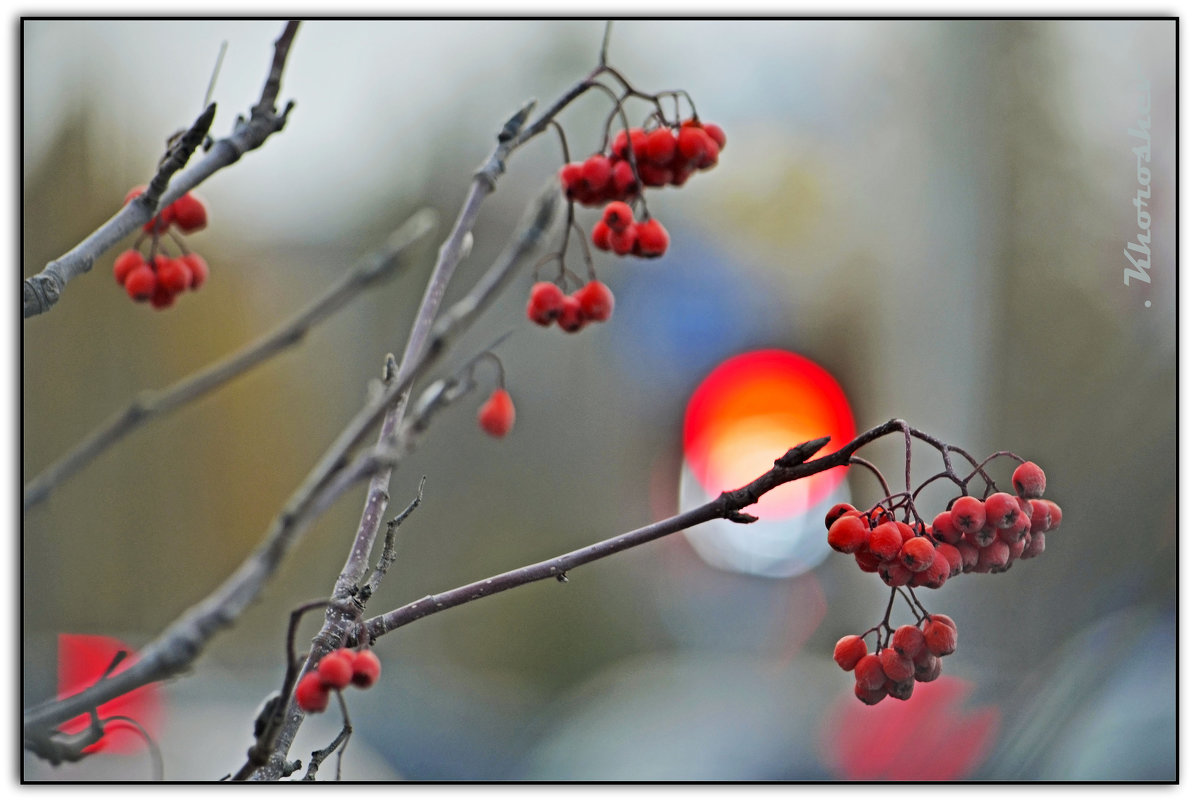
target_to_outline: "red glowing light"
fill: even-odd
[[[712,495],[742,486],[772,467],[774,460],[795,444],[827,435],[832,438],[820,453],[832,452],[855,437],[855,429],[851,409],[842,388],[825,369],[802,356],[781,350],[763,350],[732,357],[714,369],[694,392],[688,404],[684,425],[684,450],[687,463],[703,488]],[[764,496],[752,512],[762,517],[786,517],[805,511],[826,497],[844,479],[845,468],[837,468],[782,486]]]
[[[96,683],[107,672],[119,650],[130,654],[112,671],[112,675],[118,674],[135,662],[135,653],[127,646],[114,638],[92,635],[60,634],[58,638],[58,698],[64,698],[73,695]],[[101,721],[117,715],[134,719],[153,737],[158,729],[161,706],[158,689],[152,685],[146,685],[98,706],[97,711]],[[111,753],[134,753],[145,748],[145,741],[140,735],[120,725],[113,725],[105,728],[105,735],[83,751],[87,753],[105,750]],[[83,714],[65,723],[59,728],[67,734],[85,730],[90,724],[90,715]]]

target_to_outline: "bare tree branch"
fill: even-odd
[[[206,136],[214,118],[215,106],[211,104],[179,142],[168,153],[145,193],[123,207],[99,228],[61,257],[51,262],[38,274],[24,280],[22,285],[23,317],[27,318],[46,312],[58,302],[67,282],[90,270],[100,256],[126,236],[150,220],[157,212],[200,184],[213,173],[235,162],[245,153],[261,146],[270,135],[282,129],[293,106],[292,101],[279,116],[275,104],[286,59],[299,25],[298,21],[289,21],[275,44],[273,62],[259,101],[252,109],[249,120],[239,118],[232,134],[217,141],[204,157],[183,172],[178,172]]]
[[[309,331],[354,300],[361,292],[388,278],[401,266],[407,263],[408,248],[431,230],[435,221],[435,212],[425,208],[413,216],[392,235],[383,248],[362,260],[304,309],[255,342],[160,391],[143,393],[27,484],[24,490],[24,509],[28,510],[47,497],[58,484],[78,471],[106,449],[143,424],[169,413],[199,398],[302,341]]]

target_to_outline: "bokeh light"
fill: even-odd
[[[746,484],[772,467],[774,460],[796,444],[827,435],[831,438],[821,453],[840,448],[856,435],[849,402],[838,382],[822,367],[801,355],[777,349],[756,351],[732,357],[715,368],[696,389],[688,403],[683,430],[684,457],[680,490],[680,505],[686,509]],[[828,553],[822,535],[822,507],[846,499],[845,470],[837,468],[776,488],[747,510],[760,521],[744,528],[736,524],[713,526],[688,533],[688,539],[705,560],[719,567],[776,576],[797,574],[813,567]]]

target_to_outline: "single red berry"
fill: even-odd
[[[868,654],[865,641],[857,635],[847,635],[839,639],[834,649],[833,658],[842,669],[848,671],[854,670],[858,662]]]
[[[895,682],[902,682],[912,679],[914,674],[914,665],[911,659],[905,657],[892,648],[885,648],[879,654],[883,670],[887,678]]]
[[[639,223],[635,226],[636,230],[639,255],[648,258],[654,258],[662,256],[667,250],[669,243],[669,234],[657,219],[653,218]]]
[[[129,273],[136,268],[145,264],[144,258],[140,252],[136,250],[127,250],[119,255],[115,260],[113,270],[116,281],[123,286]]]
[[[1046,485],[1046,478],[1044,472],[1037,464],[1028,461],[1019,465],[1012,474],[1012,482],[1018,495],[1023,498],[1032,499],[1042,498]]]
[[[877,572],[883,581],[887,586],[894,587],[905,586],[912,583],[913,578],[917,574],[912,573],[906,565],[896,559],[882,562]]]
[[[565,193],[570,198],[574,198],[576,193],[580,188],[583,183],[582,165],[579,163],[567,163],[560,169],[559,174],[560,182]]]
[[[155,257],[154,264],[159,284],[171,293],[176,294],[188,288],[191,282],[191,275],[188,267],[179,260],[166,257],[160,254]]]
[[[896,629],[891,640],[891,647],[905,658],[914,660],[924,646],[924,637],[921,629],[913,625],[904,625]]]
[[[963,533],[956,526],[949,511],[939,512],[932,522],[932,531],[934,536],[941,541],[947,543],[954,545],[961,540]]]
[[[187,192],[171,204],[172,216],[172,221],[184,233],[192,233],[207,227],[207,211],[205,205],[191,193]]]
[[[942,669],[942,663],[941,658],[931,653],[926,647],[920,653],[920,658],[915,659],[915,681],[924,683],[933,681],[941,675]]]
[[[1058,528],[1062,520],[1062,511],[1060,506],[1054,502],[1049,500],[1044,500],[1041,502],[1047,504],[1049,512],[1050,523],[1047,532]]]
[[[872,573],[876,573],[883,563],[882,559],[865,548],[854,553],[854,557],[859,567],[863,572]]]
[[[574,294],[579,302],[583,316],[588,320],[598,322],[606,321],[612,316],[614,305],[614,296],[610,289],[603,283],[597,280],[592,280]]]
[[[312,671],[304,675],[299,681],[295,689],[295,699],[300,709],[306,712],[322,712],[327,708],[330,698],[330,690],[322,681],[317,672]]]
[[[497,388],[479,410],[478,415],[478,422],[482,429],[491,436],[498,438],[504,437],[512,428],[515,420],[515,409],[511,398],[508,392],[502,388]]]
[[[703,123],[704,130],[713,140],[721,151],[725,148],[726,140],[726,136],[724,131],[721,126],[713,123]]]
[[[830,508],[825,516],[825,524],[826,528],[830,529],[832,524],[839,518],[847,512],[856,511],[854,507],[848,503],[839,503]]]
[[[654,130],[647,134],[644,151],[646,159],[659,166],[667,166],[672,162],[677,146],[675,135],[667,128],[663,127]]]
[[[601,221],[613,232],[622,232],[631,226],[635,220],[632,209],[628,204],[622,201],[614,201],[607,204],[604,210]]]
[[[609,183],[612,173],[612,166],[607,157],[601,154],[594,154],[583,163],[581,170],[583,179],[590,191],[597,194],[601,193]]]
[[[914,574],[913,586],[921,586],[933,589],[937,589],[943,586],[951,574],[951,568],[948,559],[937,548],[934,552],[932,561],[925,570]]]
[[[344,689],[350,684],[353,674],[351,650],[345,649],[338,649],[328,654],[321,659],[317,667],[317,674],[323,684],[332,689]]]
[[[641,162],[638,166],[638,172],[643,184],[649,187],[663,187],[671,183],[673,179],[673,172],[671,168],[659,166],[650,162]]]
[[[956,631],[958,626],[950,616],[938,613],[935,614],[928,615],[924,622],[935,622],[949,627]]]
[[[700,127],[685,124],[680,130],[677,137],[678,151],[687,162],[699,167],[710,157],[712,148],[716,148],[716,144],[706,132]]]
[[[361,650],[354,653],[352,664],[352,676],[351,683],[355,686],[362,688],[367,688],[373,685],[378,680],[381,673],[381,662],[372,650]]]
[[[934,617],[923,627],[925,648],[928,652],[936,656],[941,657],[954,653],[957,643],[957,633],[954,626],[950,626]]]
[[[1028,534],[1012,543],[1008,543],[1009,551],[1009,558],[1006,569],[1016,560],[1021,556],[1028,544],[1030,535]]]
[[[531,290],[526,312],[529,319],[539,325],[548,326],[555,320],[563,307],[564,293],[556,284],[546,281],[535,283]]]
[[[851,515],[839,517],[829,528],[827,540],[830,547],[839,552],[846,553],[855,553],[868,546],[869,532],[860,518]]]
[[[671,185],[675,187],[680,187],[684,185],[694,170],[690,165],[680,160],[680,162],[672,164],[671,168]]]
[[[961,568],[962,572],[966,573],[973,572],[979,560],[979,548],[967,540],[963,540],[954,546],[960,554],[962,562]]]
[[[1045,532],[1041,530],[1031,534],[1028,542],[1021,555],[1021,559],[1030,559],[1042,554],[1045,549]]]
[[[606,251],[611,250],[611,243],[610,238],[613,230],[602,220],[596,222],[593,226],[591,233],[591,238],[594,246],[598,249]]]
[[[936,550],[943,555],[947,562],[949,567],[949,577],[953,577],[961,573],[963,569],[963,558],[958,546],[952,545],[948,543],[942,542],[936,545]]]
[[[1010,549],[1008,543],[996,538],[993,542],[980,549],[979,559],[976,572],[999,572],[1008,565]]]
[[[903,543],[899,556],[902,563],[912,572],[917,573],[927,569],[934,559],[936,550],[932,543],[925,537],[913,537]]]
[[[1015,497],[1005,492],[995,492],[985,499],[985,520],[987,525],[1000,529],[1010,527],[1020,511]]]
[[[889,678],[884,688],[889,697],[899,700],[908,700],[912,696],[915,682],[913,676],[909,679],[901,682],[896,682]]]
[[[613,231],[610,235],[610,244],[614,253],[623,256],[628,254],[633,251],[637,243],[639,226],[635,224],[627,227],[621,231]]]
[[[1010,526],[997,529],[997,537],[1010,545],[1021,540],[1029,533],[1031,526],[1031,521],[1028,515],[1019,510],[1016,515],[1014,521]]]
[[[856,682],[854,686],[854,692],[857,698],[867,705],[874,705],[878,703],[886,697],[887,693],[884,681],[882,686],[877,688],[870,688],[864,685],[860,682]]]
[[[975,533],[985,526],[986,519],[985,514],[985,505],[981,500],[972,496],[962,496],[953,503],[951,510],[952,521],[956,528],[965,533]]]
[[[613,154],[622,159],[629,159],[628,147],[632,147],[635,158],[640,160],[645,157],[645,148],[647,135],[642,128],[630,128],[627,135],[625,129],[620,129],[614,137],[611,149]]]
[[[876,526],[870,531],[868,545],[869,550],[878,556],[885,562],[896,558],[902,546],[902,538],[898,527],[892,522],[887,522]]]
[[[191,276],[190,289],[195,290],[199,289],[207,279],[209,275],[209,268],[206,262],[199,254],[191,252],[183,255],[179,259],[183,264],[189,268]]]
[[[129,272],[125,279],[124,285],[127,293],[135,301],[145,301],[150,299],[153,295],[157,285],[157,277],[153,270],[146,264],[142,264]]]
[[[569,333],[575,333],[582,329],[587,321],[583,314],[579,300],[572,295],[564,296],[562,307],[555,321],[560,328]]]
[[[909,524],[901,521],[895,521],[894,524],[898,529],[901,537],[902,543],[904,546],[907,542],[916,537],[916,529]]]
[[[153,308],[160,310],[173,306],[176,300],[176,293],[168,289],[159,280],[150,299],[150,303]]]
[[[980,549],[987,546],[996,539],[996,529],[989,527],[983,527],[977,531],[964,533],[964,538]]]
[[[880,657],[875,654],[868,654],[859,659],[854,669],[854,675],[858,684],[863,685],[869,689],[878,689],[884,685],[886,678]]]
[[[633,172],[631,164],[627,161],[619,160],[613,165],[612,176],[610,183],[611,194],[619,199],[626,199],[636,193],[637,185],[637,180]]]

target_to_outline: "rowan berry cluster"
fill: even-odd
[[[553,323],[568,333],[578,332],[590,322],[605,322],[611,317],[616,300],[608,286],[594,278],[574,293],[566,294],[556,283],[544,281],[535,283],[531,289],[526,311],[528,319],[541,326],[549,326]]]
[[[331,652],[322,658],[316,668],[303,676],[295,687],[295,701],[304,712],[322,712],[327,708],[332,690],[341,691],[350,685],[362,688],[372,687],[381,674],[381,662],[374,652],[368,649],[356,651],[343,648]]]
[[[941,675],[943,657],[954,653],[957,643],[957,631],[955,622],[945,614],[924,615],[915,625],[903,625],[894,630],[885,646],[879,645],[875,652],[870,653],[863,635],[846,635],[836,643],[833,658],[843,670],[853,671],[855,679],[854,692],[858,699],[869,705],[876,704],[887,696],[902,700],[910,699],[916,682],[932,682]],[[880,629],[876,628],[865,633],[877,633]]]
[[[1008,570],[1016,560],[1038,557],[1045,549],[1045,533],[1059,527],[1063,512],[1057,504],[1042,497],[1047,483],[1043,470],[1032,462],[1024,462],[1015,469],[1012,480],[1016,495],[992,490],[983,499],[968,494],[956,498],[926,526],[908,499],[904,501],[905,521],[894,520],[894,512],[879,504],[864,512],[846,503],[835,505],[825,516],[828,544],[836,551],[853,555],[861,571],[875,573],[894,591],[907,587],[925,637],[929,629],[944,645],[928,648],[924,655],[911,646],[899,648],[899,637],[916,639],[906,625],[893,632],[893,644],[883,640],[882,632],[890,633],[888,617],[870,631],[878,636],[877,649],[868,662],[863,640],[856,636],[845,637],[837,644],[836,659],[846,670],[856,670],[856,695],[870,705],[889,695],[904,700],[910,695],[914,680],[928,681],[938,676],[938,665],[929,658],[947,655],[939,651],[950,641],[949,654],[955,646],[955,625],[947,616],[929,615],[914,596],[913,587],[936,589],[960,573],[999,573]],[[942,618],[952,634],[942,633],[932,622]],[[908,664],[894,663],[900,659],[914,664],[910,674]],[[887,669],[879,681],[879,671]]]
[[[184,234],[193,233],[207,226],[207,212],[203,202],[187,192],[143,226],[143,233],[151,237],[150,253],[148,258],[135,248],[122,252],[115,260],[113,271],[116,280],[134,301],[141,302],[148,301],[154,308],[163,309],[173,305],[176,295],[186,290],[198,290],[209,276],[209,267],[202,257],[182,246],[182,253],[174,258],[163,252],[161,239],[173,228]],[[142,193],[145,187],[137,187],[130,191],[124,200],[126,204]]]

